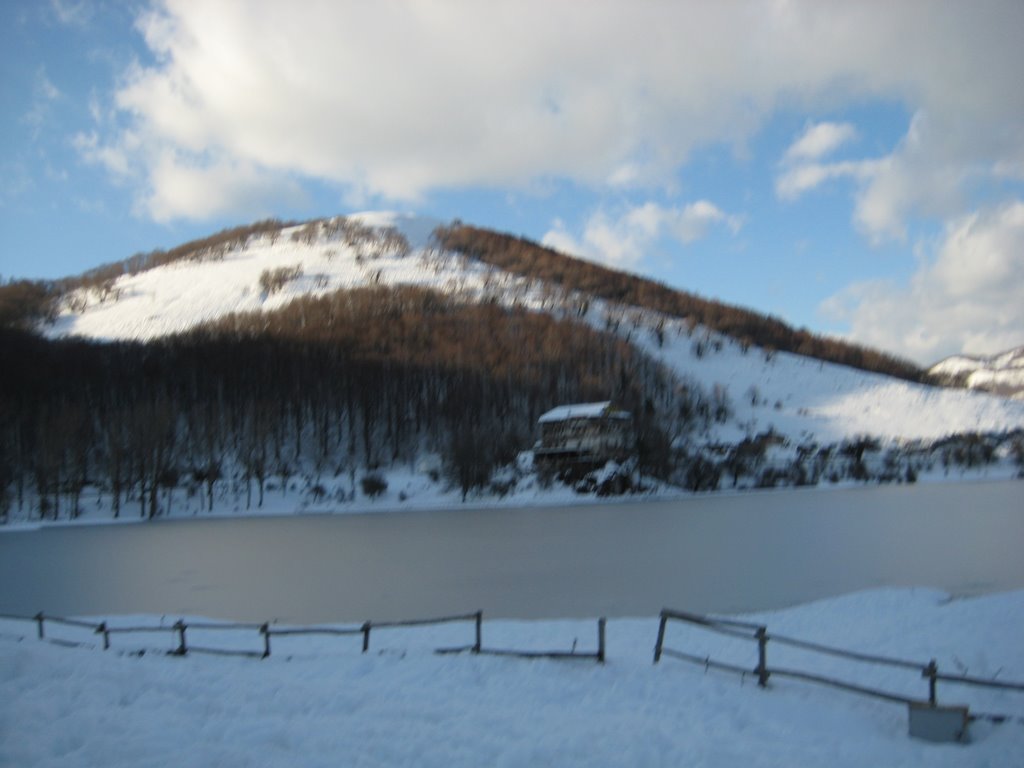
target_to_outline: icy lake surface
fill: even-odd
[[[651,616],[664,606],[711,613],[765,610],[862,589],[884,586],[928,586],[963,595],[1024,587],[1024,481],[785,491],[705,496],[676,501],[536,508],[169,521],[142,524],[59,526],[0,534],[0,613],[90,615],[147,613],[298,622],[353,621],[426,617],[481,610],[489,616],[517,618]]]

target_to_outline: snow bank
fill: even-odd
[[[19,642],[10,623],[0,625],[0,764],[26,766],[390,766],[677,765],[698,766],[1004,766],[1024,764],[1024,723],[1018,718],[999,725],[974,722],[969,745],[936,745],[909,739],[905,707],[807,684],[775,679],[762,691],[752,680],[669,660],[651,665],[657,620],[635,619],[608,622],[608,663],[535,661],[467,655],[438,657],[430,651],[433,641],[449,642],[451,629],[396,632],[375,642],[370,654],[360,655],[358,639],[304,640],[267,660],[203,657],[132,656],[96,650],[61,648],[36,641],[31,623]],[[956,601],[930,590],[882,590],[751,617],[777,632],[866,651],[923,660],[937,658],[940,668],[1002,679],[1024,679],[1024,591]],[[485,622],[483,644],[510,647],[564,647],[593,643],[594,622]],[[973,711],[999,711],[1024,716],[1024,695],[959,689],[939,683],[939,703],[969,703]],[[671,626],[667,640],[672,647],[719,656],[736,652],[728,643],[695,627]],[[884,672],[881,683],[924,696],[926,683],[914,674]],[[815,668],[841,676],[852,674],[843,661],[826,659]],[[790,662],[771,646],[768,663]]]

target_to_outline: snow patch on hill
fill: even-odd
[[[753,347],[746,349],[734,340],[701,331],[690,333],[684,322],[665,322],[660,345],[654,332],[639,333],[633,340],[684,377],[724,387],[735,416],[729,425],[718,432],[719,439],[738,439],[770,430],[796,440],[836,441],[868,434],[884,441],[930,440],[961,432],[1010,430],[1024,427],[1024,404],[980,392],[940,388],[912,383],[783,352],[769,352]]]
[[[1019,347],[1012,350],[988,357],[955,356],[945,359],[931,368],[929,372],[934,375],[963,385],[968,388],[998,393],[1020,399],[1024,397],[1024,347]]]
[[[56,322],[46,330],[52,337],[79,336],[103,340],[149,340],[181,332],[232,313],[276,310],[298,297],[372,285],[414,285],[449,291],[479,283],[481,270],[461,269],[453,262],[438,261],[429,246],[429,237],[438,222],[411,216],[379,213],[345,217],[368,227],[397,229],[406,239],[411,250],[378,250],[367,243],[350,243],[341,238],[316,239],[309,243],[302,239],[302,227],[285,228],[279,235],[254,238],[245,248],[208,260],[184,260],[117,279],[111,300],[84,291],[66,303]],[[271,293],[260,287],[264,271],[295,268],[299,274]]]

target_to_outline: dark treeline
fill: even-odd
[[[536,418],[546,409],[565,402],[613,399],[636,414],[641,458],[651,472],[664,464],[668,437],[707,416],[710,407],[697,389],[683,390],[666,370],[615,336],[545,315],[488,304],[463,304],[439,294],[417,289],[364,289],[299,300],[272,314],[231,315],[212,325],[146,344],[51,340],[8,328],[0,335],[0,514],[13,505],[43,517],[76,516],[83,487],[92,486],[107,496],[115,517],[129,508],[146,517],[158,516],[171,502],[170,489],[187,487],[213,504],[215,492],[233,486],[258,505],[268,479],[301,474],[311,478],[348,477],[399,462],[414,462],[423,451],[441,454],[451,483],[465,492],[487,483],[492,471],[534,443]]]
[[[0,328],[17,328],[27,330],[37,327],[42,323],[54,320],[57,316],[58,304],[61,292],[56,282],[19,279],[0,284]]]
[[[926,381],[926,373],[911,363],[873,349],[815,335],[805,330],[796,330],[777,318],[702,298],[644,278],[606,268],[590,262],[570,257],[526,239],[455,223],[434,232],[439,246],[491,264],[503,270],[557,285],[568,291],[574,291],[615,302],[642,307],[695,322],[745,343],[771,350],[785,351],[917,382]]]

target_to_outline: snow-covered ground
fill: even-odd
[[[360,654],[360,637],[275,639],[273,655],[267,660],[190,655],[183,659],[152,652],[140,657],[125,652],[142,647],[165,650],[174,646],[173,635],[115,635],[113,650],[60,647],[37,641],[33,623],[0,622],[0,764],[14,766],[370,766],[743,766],[1024,766],[1024,694],[938,684],[939,704],[968,704],[973,712],[1011,714],[1007,723],[973,722],[968,744],[934,744],[909,738],[907,707],[805,683],[776,678],[762,691],[753,680],[670,659],[651,665],[658,624],[656,618],[610,620],[607,630],[607,663],[433,654],[434,647],[472,644],[473,625],[373,632],[370,654]],[[1024,591],[957,600],[931,590],[879,590],[744,618],[767,624],[769,632],[924,663],[935,657],[941,671],[1012,681],[1024,680]],[[484,648],[591,650],[597,641],[594,621],[484,622]],[[918,673],[871,667],[768,644],[768,666],[803,668],[914,697],[927,696],[927,684]],[[754,669],[757,647],[687,625],[669,624],[667,647]],[[118,623],[172,623],[175,617],[120,617]],[[255,632],[248,645],[262,648]]]
[[[375,632],[371,653],[359,654],[359,638],[275,639],[274,654],[265,660],[190,655],[185,659],[132,650],[169,650],[173,635],[116,636],[112,652],[39,643],[32,623],[0,621],[0,765],[33,766],[519,765],[858,766],[1024,766],[1024,695],[939,685],[939,703],[968,703],[974,711],[1012,715],[1006,723],[975,722],[968,745],[933,745],[908,738],[906,707],[778,678],[764,691],[747,679],[668,659],[651,665],[657,619],[612,619],[607,626],[608,663],[539,661],[468,655],[438,656],[431,649],[472,642],[467,626]],[[374,284],[408,284],[503,299],[546,311],[560,311],[547,292],[493,269],[430,249],[428,236],[437,222],[409,216],[362,214],[354,222],[399,228],[411,248],[371,256],[340,240],[296,241],[289,230],[212,261],[176,263],[117,281],[117,300],[94,293],[77,297],[84,310],[66,310],[48,333],[107,339],[149,339],[233,312],[278,308],[296,296]],[[983,394],[925,387],[782,353],[767,354],[670,319],[637,312],[618,329],[687,380],[727,396],[732,415],[698,439],[731,443],[771,430],[791,443],[830,443],[866,435],[892,445],[962,433],[1024,429],[1024,403]],[[938,663],[941,670],[1003,680],[1024,680],[1024,591],[954,601],[935,591],[886,589],[744,618],[766,623],[770,631],[865,652]],[[308,478],[269,482],[262,513],[450,508],[461,502],[460,493],[424,467],[385,468],[386,490],[374,499],[363,494],[356,477],[329,478],[315,494]],[[484,647],[539,649],[593,648],[596,630],[593,621],[485,622]],[[865,668],[827,657],[809,657],[770,645],[768,664],[809,669],[923,699],[928,687],[918,674]],[[692,627],[673,625],[666,639],[669,647],[754,669],[757,649]],[[505,496],[474,496],[473,506],[593,503],[564,486],[544,487],[526,470]],[[1010,477],[1019,470],[1009,455],[971,470],[933,466],[918,473],[918,481]],[[202,489],[178,489],[168,499],[171,516],[206,515]],[[213,514],[248,514],[246,492],[222,483]],[[83,521],[110,520],[109,500],[91,488],[83,499]],[[275,293],[260,290],[264,271],[297,266],[302,274]],[[625,316],[630,310],[594,302],[586,320],[602,329],[610,312]],[[106,617],[118,624],[173,622],[175,617]],[[48,634],[98,644],[96,636],[48,628]],[[238,641],[250,651],[263,648],[256,632]],[[652,485],[650,496],[677,496],[680,490]],[[121,511],[126,519],[139,519],[133,501]]]
[[[505,494],[497,494],[489,487],[472,489],[464,501],[460,490],[443,477],[437,480],[416,468],[399,465],[375,471],[388,487],[373,497],[362,491],[358,479],[354,488],[348,475],[319,478],[323,496],[313,492],[310,477],[295,475],[288,482],[288,488],[282,492],[280,480],[273,477],[267,484],[263,504],[259,505],[255,480],[248,494],[241,482],[234,485],[226,482],[218,483],[212,510],[208,509],[205,491],[201,488],[180,487],[160,493],[160,519],[223,518],[258,516],[285,516],[309,514],[368,514],[472,508],[506,509],[646,501],[666,501],[706,495],[704,491],[696,493],[642,476],[643,488],[620,496],[598,497],[592,492],[583,493],[557,481],[545,486],[535,473],[518,474],[510,467],[498,480],[510,483]],[[44,525],[82,525],[117,522],[127,523],[147,520],[136,495],[122,500],[120,518],[114,520],[110,492],[87,486],[82,493],[77,517],[69,519],[64,512],[59,520],[40,520],[34,511],[37,507],[36,494],[29,490],[20,509],[15,501],[0,532],[34,529]],[[970,468],[936,466],[919,474],[916,481],[921,484],[1002,481],[1020,478],[1020,469],[1014,461],[1005,457],[993,463]],[[821,487],[838,490],[875,484],[848,480],[835,483],[822,481]],[[717,493],[750,493],[749,483],[732,490],[726,477]]]

